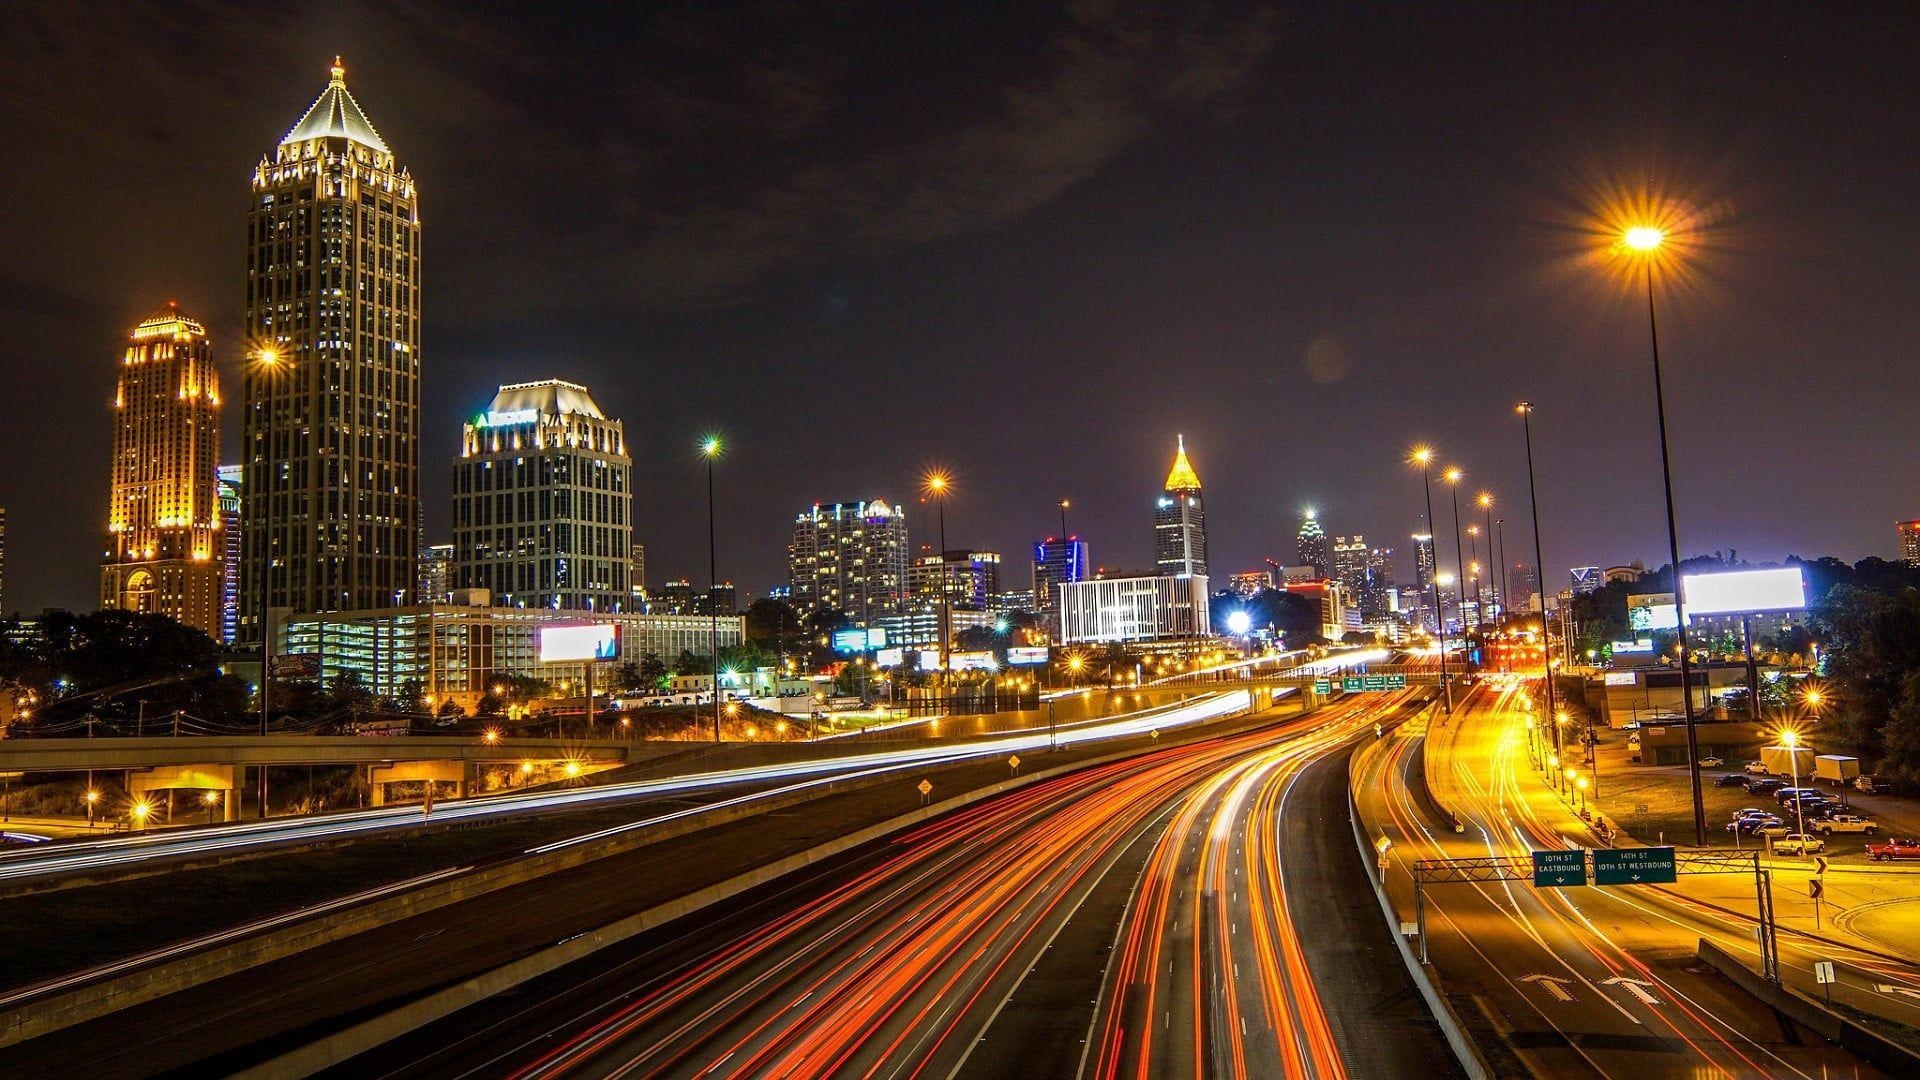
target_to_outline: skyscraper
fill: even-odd
[[[328,86],[253,172],[248,232],[246,412],[243,425],[246,568],[241,636],[258,642],[263,581],[271,606],[299,611],[358,610],[404,604],[414,599],[419,548],[418,435],[420,388],[420,226],[415,185],[345,87],[344,70],[336,60]]]
[[[218,375],[204,327],[171,305],[135,326],[123,358],[116,393],[108,514],[109,546],[101,572],[101,607],[162,614],[221,638],[222,533],[217,484],[220,401]]]
[[[870,626],[878,618],[900,612],[907,595],[909,550],[905,510],[880,499],[867,501],[817,504],[796,516],[788,553],[791,602],[805,614],[826,608],[844,613],[858,626]]]
[[[1154,516],[1156,572],[1162,575],[1207,577],[1208,571],[1204,508],[1200,481],[1185,452],[1183,436],[1178,436],[1175,456],[1161,496],[1157,499]]]
[[[229,645],[238,640],[240,609],[240,586],[243,563],[243,551],[241,518],[243,505],[242,490],[244,467],[239,465],[221,465],[217,472],[217,487],[222,526],[221,640]]]
[[[1356,534],[1351,537],[1335,536],[1332,543],[1332,562],[1330,578],[1341,582],[1349,599],[1357,602],[1365,593],[1367,582],[1368,546],[1363,535]]]
[[[1902,561],[1909,566],[1920,567],[1920,520],[1909,520],[1895,523],[1900,545],[1900,553]]]
[[[1436,571],[1436,561],[1433,536],[1429,534],[1413,534],[1415,563],[1415,585],[1422,590],[1430,589],[1434,582]]]
[[[1366,589],[1359,598],[1363,619],[1369,622],[1383,621],[1392,610],[1395,587],[1393,564],[1394,551],[1390,548],[1375,547],[1369,549],[1367,557],[1367,576]]]
[[[428,545],[422,549],[419,561],[419,582],[417,590],[418,602],[423,604],[446,603],[454,586],[455,544],[446,543]]]
[[[625,612],[631,599],[631,460],[625,451],[623,423],[605,416],[586,387],[556,379],[502,386],[485,411],[463,425],[462,452],[454,463],[454,588],[491,590],[494,606]]]
[[[1315,511],[1308,509],[1296,539],[1297,565],[1312,566],[1317,578],[1324,579],[1328,577],[1331,564],[1326,536],[1317,519]]]
[[[909,586],[915,600],[931,609],[939,606],[943,588],[952,609],[987,611],[1000,590],[1000,573],[1001,555],[997,552],[967,549],[951,549],[940,554],[924,543],[909,567]]]
[[[1091,574],[1088,544],[1076,535],[1062,538],[1050,537],[1034,544],[1033,596],[1036,610],[1046,616],[1057,617],[1059,587],[1065,584],[1088,579]]]

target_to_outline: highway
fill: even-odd
[[[293,845],[320,843],[457,823],[468,823],[631,800],[700,792],[723,787],[799,781],[817,777],[919,767],[1044,749],[1050,744],[1047,732],[1026,731],[997,737],[909,746],[802,761],[709,771],[674,777],[575,788],[436,801],[429,821],[418,806],[392,806],[305,817],[287,817],[182,831],[155,831],[50,845],[0,854],[0,884],[54,875],[132,867],[151,862],[221,857]],[[1183,704],[1059,726],[1057,737],[1063,747],[1206,722],[1245,707],[1244,691],[1206,696]]]
[[[694,918],[624,943],[508,995],[493,998],[340,1067],[339,1076],[823,1076],[827,1075],[960,1076],[1165,1075],[1170,1064],[1197,1076],[1347,1075],[1346,1057],[1315,986],[1378,979],[1380,972],[1312,970],[1291,919],[1297,906],[1326,896],[1314,868],[1284,869],[1276,825],[1301,769],[1370,731],[1383,699],[1369,707],[1356,700],[1287,725],[1160,751],[1058,777],[951,814]],[[1376,1043],[1353,1050],[1357,1062],[1392,1061],[1404,1071],[1450,1072],[1443,1044],[1416,1020],[1346,1033]],[[1177,1036],[1141,1038],[1162,1000],[1182,1003]],[[1206,910],[1206,962],[1193,947],[1199,910]],[[1344,963],[1375,965],[1377,953],[1345,953]],[[1391,950],[1374,911],[1376,945]],[[1344,812],[1317,818],[1346,830]],[[1162,968],[1171,951],[1192,959]]]
[[[1795,1029],[1693,958],[1699,938],[1710,935],[1737,954],[1754,955],[1749,923],[1687,903],[1684,877],[1678,887],[1534,888],[1530,881],[1488,881],[1427,886],[1424,898],[1433,964],[1463,1023],[1475,1028],[1496,1072],[1554,1076],[1871,1076],[1879,1073],[1815,1036]],[[1363,819],[1393,841],[1389,884],[1402,913],[1413,912],[1409,867],[1415,859],[1526,855],[1530,850],[1602,845],[1572,816],[1542,803],[1527,770],[1525,738],[1501,715],[1509,694],[1482,687],[1461,700],[1450,723],[1437,716],[1433,730],[1403,729],[1361,764],[1353,783]],[[1440,831],[1420,797],[1422,737],[1436,742],[1428,768],[1434,798],[1461,817],[1465,834]]]

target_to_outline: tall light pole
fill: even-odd
[[[948,669],[950,657],[950,583],[948,579],[947,544],[945,525],[945,506],[952,479],[946,471],[936,470],[928,473],[923,479],[923,495],[938,503],[939,559],[937,579],[940,599],[940,624],[939,629],[940,665],[943,696],[950,688]]]
[[[1061,538],[1064,542],[1069,537],[1067,518],[1067,511],[1070,507],[1070,500],[1066,499],[1060,499],[1058,506],[1060,512],[1061,532]]]
[[[1653,375],[1656,394],[1656,413],[1659,430],[1663,485],[1672,579],[1676,608],[1684,716],[1696,833],[1696,846],[1706,846],[1706,831],[1695,714],[1692,695],[1690,650],[1684,588],[1682,580],[1671,474],[1670,450],[1664,404],[1664,388],[1658,340],[1654,284],[1654,263],[1665,242],[1665,234],[1660,228],[1649,225],[1638,225],[1626,229],[1622,236],[1622,246],[1641,260],[1646,293]]]
[[[710,619],[710,648],[712,663],[712,693],[714,741],[718,745],[722,740],[720,686],[720,664],[718,648],[717,578],[717,548],[715,514],[715,463],[724,451],[724,442],[718,434],[709,434],[701,442],[701,452],[706,468],[709,538],[709,587],[706,598]]]
[[[1429,575],[1433,596],[1436,630],[1440,640],[1441,682],[1445,712],[1450,715],[1453,708],[1446,660],[1447,644],[1444,622],[1444,611],[1440,596],[1437,548],[1434,541],[1434,522],[1431,495],[1430,470],[1434,454],[1430,446],[1416,446],[1410,453],[1408,461],[1421,469],[1429,545],[1434,564]],[[1418,559],[1418,552],[1416,547],[1416,564]]]
[[[266,420],[262,453],[263,493],[261,517],[257,530],[261,538],[259,581],[260,601],[261,671],[259,687],[260,705],[259,733],[263,738],[268,735],[270,719],[270,690],[272,674],[271,593],[275,474],[275,442],[277,423],[275,387],[282,368],[282,358],[277,349],[269,346],[258,350],[254,357],[255,367],[265,385]],[[260,764],[259,804],[261,820],[269,817],[267,764]]]
[[[1451,466],[1444,472],[1442,477],[1451,490],[1451,497],[1456,536],[1456,558],[1457,580],[1463,623],[1463,653],[1466,645],[1465,630],[1466,575],[1464,546],[1462,536],[1458,498],[1459,483],[1464,479],[1464,472],[1458,466]]]
[[[1488,566],[1487,583],[1488,591],[1493,592],[1494,596],[1482,605],[1483,618],[1490,607],[1494,614],[1496,627],[1500,595],[1495,584],[1493,569],[1499,564],[1494,555],[1494,536],[1492,510],[1495,501],[1492,492],[1483,490],[1476,497],[1476,503],[1483,511],[1485,521],[1484,534],[1488,549]]]
[[[1550,724],[1556,713],[1554,698],[1555,691],[1552,671],[1550,642],[1548,638],[1544,587],[1545,577],[1537,499],[1537,492],[1530,422],[1535,407],[1532,402],[1522,401],[1516,407],[1516,411],[1522,416],[1528,475],[1529,498],[1536,558],[1536,575],[1541,603],[1541,637],[1543,653],[1543,667],[1546,687],[1545,716]],[[1557,755],[1562,749],[1559,726],[1556,722],[1553,726],[1554,736],[1554,751]]]
[[[1478,544],[1481,533],[1479,523],[1469,522],[1465,529],[1468,547],[1466,570],[1470,575],[1474,601],[1473,607],[1475,627],[1480,627],[1484,621],[1484,611],[1480,581],[1481,577],[1481,566],[1478,560]]]
[[[1504,556],[1504,518],[1496,518],[1494,522],[1498,552],[1497,564],[1500,568],[1500,575],[1497,587],[1496,597],[1499,613],[1504,616],[1510,613],[1510,568]]]

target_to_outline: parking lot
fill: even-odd
[[[1646,843],[1692,841],[1693,818],[1687,768],[1683,765],[1653,766],[1632,763],[1627,732],[1602,730],[1597,751],[1599,797],[1592,799],[1594,810]],[[1828,858],[1847,863],[1866,863],[1865,844],[1893,837],[1920,837],[1920,805],[1911,799],[1884,794],[1867,794],[1802,778],[1799,786],[1841,798],[1847,811],[1873,819],[1879,830],[1872,838],[1855,832],[1822,836],[1813,817],[1807,818],[1807,831],[1826,840]],[[1736,839],[1726,827],[1735,812],[1747,808],[1763,809],[1781,818],[1791,831],[1798,831],[1798,823],[1789,808],[1783,808],[1773,795],[1754,794],[1739,786],[1719,786],[1715,783],[1724,775],[1739,773],[1750,758],[1734,757],[1718,767],[1702,769],[1703,798],[1711,846],[1734,847]],[[1765,844],[1765,837],[1741,836],[1736,843],[1743,849]]]

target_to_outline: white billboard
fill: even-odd
[[[539,662],[546,663],[618,659],[620,655],[619,628],[617,624],[600,624],[540,626],[539,631]]]
[[[1685,608],[1689,618],[1696,615],[1735,614],[1803,609],[1806,605],[1803,580],[1799,567],[1684,575]]]
[[[1667,630],[1678,628],[1678,616],[1673,593],[1656,593],[1628,596],[1626,600],[1629,629],[1636,631]]]

